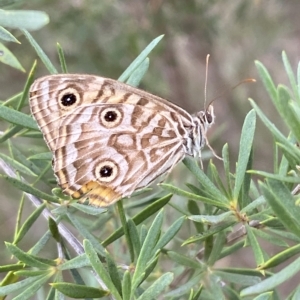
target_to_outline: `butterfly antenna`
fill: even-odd
[[[206,59],[206,64],[205,79],[204,95],[204,105],[205,111],[206,109],[205,106],[206,108],[207,94],[207,90],[208,74],[208,67],[210,54],[207,54]]]
[[[238,83],[234,86],[230,87],[229,89],[225,90],[222,92],[217,96],[213,99],[211,100],[207,106],[206,111],[210,105],[216,100],[229,93],[229,91],[231,91],[238,87],[240,85],[244,83],[255,82],[257,81],[253,78],[247,78],[243,80]]]

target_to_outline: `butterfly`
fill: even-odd
[[[82,201],[88,199],[90,204],[99,207],[108,206],[122,198],[129,196],[136,190],[146,187],[161,175],[171,171],[174,166],[186,156],[201,158],[201,150],[206,143],[206,133],[208,129],[214,122],[215,117],[212,104],[207,108],[192,115],[180,107],[164,99],[139,89],[115,80],[92,75],[80,74],[59,74],[42,77],[36,80],[31,86],[29,98],[31,112],[43,134],[45,140],[53,156],[53,168],[59,185],[65,193]]]

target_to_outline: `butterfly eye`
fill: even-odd
[[[116,164],[114,162],[110,161],[103,161],[105,162],[100,162],[96,167],[95,171],[95,175],[98,180],[104,182],[110,182],[116,178],[118,174],[118,168]]]
[[[58,98],[59,104],[62,109],[67,110],[75,105],[77,106],[79,104],[80,96],[77,90],[73,88],[68,88],[66,89],[65,89],[59,93]]]
[[[213,118],[211,114],[210,113],[206,113],[205,117],[206,115],[206,120],[208,124],[211,124],[213,122]]]
[[[115,127],[119,125],[121,123],[123,114],[122,114],[120,110],[116,108],[105,108],[107,109],[103,109],[100,114],[100,122],[104,127],[109,128]]]

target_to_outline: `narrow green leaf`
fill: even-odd
[[[105,257],[105,250],[104,248],[96,237],[81,223],[75,215],[68,212],[67,215],[69,219],[74,226],[84,238],[89,240],[89,244],[90,242],[99,255],[100,254],[103,257]]]
[[[124,274],[122,284],[122,292],[123,300],[131,300],[131,278],[130,271],[127,270]]]
[[[236,221],[226,221],[228,222],[221,223],[209,229],[202,233],[192,236],[186,240],[182,243],[182,246],[192,243],[203,241],[207,239],[209,237],[221,231],[222,231],[236,223]]]
[[[26,220],[16,235],[14,239],[13,244],[15,244],[19,243],[30,229],[37,219],[39,217],[46,206],[46,203],[43,203],[32,212],[31,214]]]
[[[51,152],[44,152],[46,153],[41,153],[35,154],[29,157],[28,156],[28,160],[49,160],[49,161],[51,160],[53,155],[52,154]]]
[[[298,100],[300,96],[300,62],[298,63],[297,72],[297,79],[298,87],[297,85],[298,96]]]
[[[151,42],[138,56],[128,67],[121,75],[118,79],[119,81],[124,82],[126,81],[133,72],[147,57],[150,53],[156,46],[159,42],[164,36],[165,35],[160,35]]]
[[[211,252],[207,261],[207,265],[212,267],[219,258],[221,254],[222,249],[223,249],[226,242],[226,238],[225,233],[226,232],[222,231],[221,232],[217,234],[215,238],[213,243],[213,247]]]
[[[259,266],[264,263],[264,259],[262,250],[257,240],[253,231],[258,230],[254,228],[253,228],[246,224],[245,226],[246,228],[247,233],[247,237],[249,241],[251,247],[253,251],[255,260],[256,261],[256,265]]]
[[[152,203],[140,212],[133,217],[132,219],[136,226],[137,225],[138,225],[148,218],[154,214],[163,207],[169,202],[172,196],[173,195],[169,194],[165,196]],[[105,240],[102,243],[103,247],[105,247],[122,236],[124,232],[123,231],[123,227],[117,229],[114,233]]]
[[[85,253],[75,257],[70,260],[66,261],[62,264],[58,265],[57,268],[62,271],[63,270],[75,269],[76,268],[78,269],[84,267],[90,266],[90,262]]]
[[[271,292],[267,292],[260,295],[254,298],[253,300],[272,300],[273,298],[273,291]]]
[[[137,87],[140,83],[145,74],[148,70],[149,66],[149,58],[147,57],[132,73],[126,83],[132,86]]]
[[[167,272],[157,279],[150,287],[146,289],[143,293],[138,299],[139,300],[151,300],[155,299],[159,296],[161,296],[162,291],[172,282],[174,277],[173,273]]]
[[[121,223],[123,227],[125,236],[127,243],[128,249],[130,254],[130,258],[131,262],[134,262],[135,258],[134,252],[133,243],[130,236],[127,224],[127,222],[123,206],[123,202],[122,201],[118,201],[117,204],[117,206]]]
[[[256,115],[253,109],[247,115],[244,122],[241,135],[240,144],[239,154],[238,159],[236,171],[236,178],[233,193],[233,198],[235,202],[237,202],[244,180],[251,151],[253,142],[255,129],[256,125]]]
[[[217,188],[198,166],[193,158],[190,158],[186,157],[183,161],[183,162],[188,169],[194,174],[196,178],[201,184],[205,189],[205,192],[209,193],[212,197],[213,198],[220,203],[221,206],[221,203],[223,207],[227,207],[229,205],[229,201]]]
[[[157,243],[154,249],[153,254],[158,250],[162,249],[165,246],[173,239],[180,229],[182,225],[186,218],[187,217],[183,216],[175,221],[160,238]]]
[[[276,87],[269,73],[262,63],[258,61],[255,61],[255,64],[261,79],[265,87],[273,102],[275,102],[277,97],[277,94]]]
[[[45,259],[40,258],[30,254],[23,251],[19,248],[11,243],[5,242],[5,244],[9,252],[13,255],[19,260],[29,266],[30,266],[42,269],[47,269],[51,266],[56,265],[53,261]]]
[[[1,175],[1,178],[2,177],[14,186],[19,189],[25,192],[36,196],[47,201],[58,203],[59,201],[57,198],[42,192],[40,190],[36,189],[20,180],[15,178],[4,175]]]
[[[224,281],[240,285],[253,285],[258,283],[262,281],[261,280],[260,277],[256,276],[252,276],[241,274],[235,274],[228,272],[218,271],[216,270],[212,272],[214,273],[214,274],[221,277]]]
[[[0,118],[1,118],[13,124],[19,125],[26,128],[35,130],[39,130],[39,129],[35,121],[30,116],[20,112],[13,109],[8,108],[4,106],[0,106]]]
[[[72,202],[70,206],[76,208],[78,210],[90,215],[99,215],[103,213],[107,212],[107,208],[96,207],[92,206],[85,205],[78,203],[74,202],[73,204]]]
[[[39,276],[26,278],[26,279],[19,281],[15,283],[12,283],[8,285],[4,286],[0,286],[0,297],[5,296],[9,294],[19,292],[25,289],[26,287],[31,286],[38,280],[45,277],[43,276],[45,275],[41,275]]]
[[[108,273],[103,265],[99,259],[97,254],[89,240],[84,240],[83,245],[84,243],[84,248],[87,256],[92,266],[95,271],[99,276],[113,296],[118,300],[122,300],[122,299],[116,288],[112,282],[110,277]]]
[[[201,196],[195,194],[181,189],[170,184],[165,183],[161,183],[160,185],[163,189],[167,191],[183,197],[197,201],[200,201],[206,204],[207,204],[223,208],[228,208],[228,204],[226,203],[221,202],[218,200]]]
[[[23,10],[0,10],[0,25],[6,27],[16,29],[26,29],[30,31],[37,30],[43,27],[47,24],[49,23],[49,19],[48,15],[44,12],[43,11]]]
[[[14,42],[20,44],[20,43],[11,33],[1,26],[0,27],[0,39],[5,40],[3,41]]]
[[[230,165],[229,154],[228,145],[227,143],[223,146],[222,153],[223,162],[225,174],[226,177],[227,189],[229,193],[229,197],[231,200],[232,196],[231,178],[230,171]]]
[[[293,262],[283,269],[277,273],[257,284],[247,288],[243,289],[240,294],[242,297],[251,296],[257,294],[263,293],[273,289],[283,283],[289,281],[287,280],[295,276],[300,270],[300,258],[295,259]]]
[[[0,153],[0,158],[2,159],[14,169],[18,171],[23,174],[36,177],[37,175],[24,165],[15,160],[8,156],[4,154]]]
[[[270,130],[276,141],[277,141],[289,148],[291,147],[291,142],[277,129],[273,123],[271,123],[261,110],[252,99],[249,99],[250,102],[252,106],[255,110],[257,114],[268,129],[269,130]]]
[[[56,69],[48,57],[42,49],[33,38],[29,32],[27,30],[23,29],[22,32],[26,37],[44,64],[50,73],[51,74],[56,74],[58,73]]]
[[[293,233],[300,237],[300,219],[299,221],[300,210],[299,206],[296,205],[292,195],[286,186],[282,182],[271,179],[267,179],[268,186],[261,184],[262,191],[266,199],[276,215],[287,229]]]
[[[284,176],[276,174],[266,172],[262,171],[252,170],[248,170],[247,173],[249,173],[261,176],[265,178],[275,179],[276,180],[284,182],[293,183],[300,183],[300,179],[298,177],[288,176]]]
[[[37,280],[27,288],[24,291],[14,298],[14,300],[21,300],[28,299],[32,299],[33,295],[35,295],[38,290],[51,278],[52,274],[50,272],[49,274],[45,275],[41,278]]]
[[[300,124],[299,119],[299,115],[297,115],[291,104],[293,103],[290,96],[289,92],[285,86],[279,85],[278,90],[278,108],[277,108],[280,114],[283,119],[287,124],[297,140],[300,140],[300,129],[299,131]]]
[[[49,270],[43,269],[45,270],[34,270],[30,269],[28,270],[24,269],[26,270],[21,270],[14,272],[14,275],[18,276],[31,277],[35,277],[40,275],[44,275],[49,273]]]
[[[255,233],[256,236],[269,242],[277,246],[284,247],[289,247],[289,246],[284,239],[281,239],[275,236],[273,235],[275,234],[270,234],[265,231],[260,230],[256,230]]]
[[[285,51],[282,51],[282,59],[284,64],[285,70],[289,78],[290,83],[295,97],[298,97],[298,92],[296,79],[293,71],[287,56]],[[299,102],[299,97],[298,100]]]
[[[165,299],[168,299],[172,297],[176,297],[177,298],[190,292],[191,288],[192,288],[196,285],[198,285],[201,280],[206,274],[203,272],[201,273],[196,275],[185,283],[186,284],[179,285],[179,287],[169,292],[164,295]],[[223,299],[221,298],[215,298],[218,299]],[[184,297],[183,299],[185,299]]]
[[[142,278],[141,277],[151,257],[152,252],[157,242],[157,239],[160,233],[161,228],[163,219],[163,210],[161,210],[157,215],[153,221],[145,240],[142,246],[139,257],[138,257],[134,274],[132,279],[132,283],[133,289],[137,288],[137,287],[140,283]]]
[[[167,251],[167,254],[170,259],[181,265],[185,266],[189,268],[198,269],[203,269],[204,267],[204,265],[199,263],[199,261],[194,258],[190,258],[183,255],[175,252],[173,251]]]
[[[132,219],[128,219],[127,222],[128,232],[130,236],[136,256],[139,256],[141,248],[141,245],[138,233],[138,231],[135,224]]]
[[[25,72],[25,70],[22,66],[18,60],[11,51],[0,42],[0,62],[1,62],[10,66],[23,72]],[[0,11],[0,16],[1,14],[1,9]],[[1,16],[0,19],[1,21]]]
[[[24,269],[25,265],[26,264],[22,264],[18,263],[17,264],[13,264],[5,265],[0,266],[0,273],[6,273],[12,271],[17,271],[21,269]]]
[[[63,50],[60,44],[58,42],[57,44],[57,49],[59,58],[62,71],[62,73],[68,73],[66,62]]]
[[[206,224],[218,224],[224,221],[232,221],[237,219],[234,216],[232,211],[228,211],[230,212],[226,212],[219,215],[196,215],[188,216],[187,218],[195,222],[200,222]]]
[[[259,270],[263,270],[275,267],[282,263],[286,262],[288,259],[300,253],[300,245],[298,244],[278,253],[265,262],[259,266]]]
[[[0,143],[3,143],[9,139],[14,136],[19,132],[24,129],[22,128],[24,127],[17,125],[10,125],[8,129],[0,136]],[[1,113],[1,105],[0,107],[0,115]]]
[[[67,296],[75,299],[90,298],[100,298],[110,295],[109,291],[107,291],[92,287],[88,286],[70,283],[62,283],[58,282],[56,283],[52,283],[51,286],[52,286],[63,294]]]
[[[108,251],[106,251],[106,260],[108,272],[112,282],[118,291],[121,296],[122,291],[122,287],[120,277],[117,266]]]

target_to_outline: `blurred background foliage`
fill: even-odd
[[[38,31],[32,32],[33,36],[54,63],[59,67],[56,45],[58,41],[64,49],[69,72],[74,73],[90,73],[113,78],[117,78],[130,63],[150,41],[161,34],[165,34],[164,38],[150,55],[150,67],[140,87],[180,105],[190,112],[194,112],[203,109],[205,73],[205,59],[207,54],[211,55],[209,66],[207,101],[209,101],[224,91],[230,91],[215,101],[216,123],[209,134],[211,142],[217,153],[221,152],[222,145],[228,141],[231,156],[236,158],[242,123],[246,114],[250,108],[247,97],[253,98],[267,115],[284,131],[278,116],[260,82],[242,85],[233,91],[229,88],[245,78],[258,78],[253,60],[259,60],[267,67],[276,82],[286,83],[287,79],[282,67],[281,52],[285,49],[293,67],[300,61],[299,17],[300,2],[296,0],[245,1],[183,0],[111,0],[107,1],[91,0],[43,0],[25,1],[16,1],[12,9],[44,10],[50,17],[50,24]],[[268,131],[258,122],[255,139],[254,169],[269,171],[272,167],[272,138]],[[27,75],[0,63],[0,101],[22,91]],[[9,228],[15,223],[14,203],[9,201],[18,194],[6,191],[2,185],[0,199],[4,205],[0,212],[0,240],[7,240],[12,233]],[[17,30],[12,31],[22,44],[7,43],[6,45],[20,61],[27,72],[37,57],[25,37]],[[39,60],[36,76],[40,76],[48,74],[44,66]],[[244,256],[234,260],[234,265],[239,266],[249,258]],[[0,248],[0,256],[3,252],[2,242]],[[29,147],[25,144],[19,147]]]

